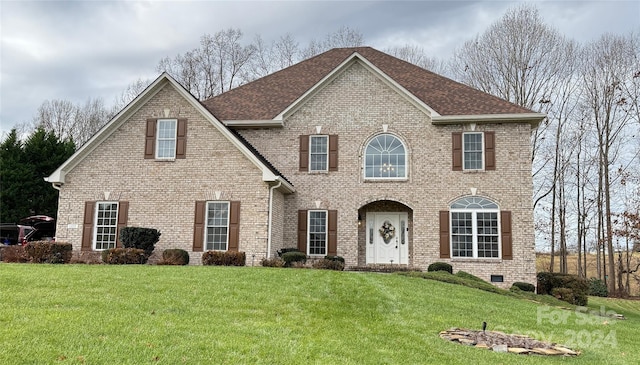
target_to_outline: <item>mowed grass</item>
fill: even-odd
[[[559,309],[524,300],[452,284],[401,275],[314,270],[239,267],[66,265],[2,264],[0,268],[0,364],[438,364],[636,364],[640,356],[640,348],[637,343],[640,302],[618,301],[590,298],[593,309],[623,313],[628,320],[620,321],[594,316],[584,317],[571,310]],[[438,337],[439,331],[453,327],[480,329],[482,321],[488,322],[488,329],[533,335],[540,339],[569,344],[584,353],[577,358],[553,358],[498,353],[450,343]]]

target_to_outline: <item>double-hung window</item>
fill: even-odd
[[[327,135],[311,135],[309,141],[310,139],[309,154],[309,170],[313,172],[322,171],[328,171],[328,141],[329,139]]]
[[[176,156],[177,125],[177,119],[159,119],[157,123],[156,159],[174,159]]]
[[[485,198],[477,197],[467,197],[458,200],[451,204],[451,208],[450,212],[451,216],[451,249],[452,257],[457,258],[500,258],[500,233],[499,210],[497,205],[493,202]]]
[[[206,214],[206,238],[205,246],[206,250],[218,250],[225,251],[228,249],[229,233],[229,202],[212,201],[207,203]]]
[[[463,156],[464,170],[482,170],[484,167],[483,150],[484,152],[483,141],[483,133],[479,132],[470,132],[468,133],[463,133]]]
[[[117,232],[118,226],[118,202],[97,202],[95,211],[94,242],[94,246],[96,250],[104,250],[114,248],[116,247]]]
[[[327,255],[327,211],[323,210],[310,210],[308,213],[308,255]]]

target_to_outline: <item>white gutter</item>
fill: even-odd
[[[269,259],[271,250],[272,240],[272,228],[273,206],[273,191],[278,188],[282,185],[282,181],[278,179],[278,184],[271,187],[269,191],[269,199],[268,222],[268,230],[267,245],[267,249],[266,258]]]
[[[57,190],[60,191],[61,189],[62,183],[50,182],[49,180],[49,178],[48,177],[44,177],[43,179],[45,182],[49,182],[51,183],[52,187]]]
[[[546,116],[544,113],[521,113],[519,114],[499,114],[477,115],[461,115],[439,116],[432,116],[432,124],[437,125],[442,125],[466,123],[520,123],[527,122],[536,127]]]

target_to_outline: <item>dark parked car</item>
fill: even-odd
[[[21,244],[25,241],[25,237],[30,233],[34,231],[33,227],[26,225],[10,223],[4,223],[0,225],[0,244],[8,245],[12,245]]]
[[[43,215],[36,215],[21,219],[19,223],[33,228],[33,230],[25,235],[24,240],[21,242],[24,244],[31,241],[55,241],[55,234],[56,226],[55,219],[51,217]]]

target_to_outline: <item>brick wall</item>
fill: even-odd
[[[66,176],[66,181],[60,192],[57,228],[57,240],[71,242],[75,251],[80,249],[81,245],[84,202],[90,200],[120,200],[129,202],[128,226],[139,226],[160,229],[161,236],[152,259],[157,258],[166,248],[181,248],[190,252],[191,263],[199,264],[202,252],[192,252],[195,200],[206,200],[221,200],[237,200],[241,202],[239,250],[247,252],[247,262],[251,262],[252,255],[256,255],[257,261],[266,255],[269,186],[262,180],[262,172],[168,84],[133,115]],[[186,158],[173,161],[144,160],[144,148],[146,119],[152,117],[164,117],[165,109],[169,109],[168,118],[188,118],[187,145]]]
[[[405,98],[360,64],[356,63],[314,95],[284,120],[285,127],[280,129],[244,130],[240,132],[295,185],[296,194],[285,196],[284,242],[296,242],[297,209],[320,209],[338,209],[338,255],[345,256],[346,266],[363,265],[363,225],[358,225],[358,211],[367,204],[378,201],[402,202],[403,209],[412,212],[410,227],[410,265],[424,269],[431,263],[437,261],[448,261],[458,270],[464,270],[489,280],[491,274],[504,275],[504,287],[514,281],[535,283],[534,246],[532,208],[532,186],[529,142],[530,124],[483,124],[475,126],[477,131],[494,131],[496,135],[496,171],[469,172],[451,171],[451,133],[471,129],[470,125],[434,126],[428,117]],[[475,261],[443,260],[439,258],[439,240],[438,211],[448,209],[450,203],[460,197],[471,195],[471,188],[477,189],[477,194],[494,200],[502,209],[512,211],[514,260]],[[385,124],[388,131],[402,140],[407,148],[409,173],[406,181],[367,181],[363,178],[362,167],[363,149],[368,140],[383,131]],[[339,134],[339,171],[326,173],[298,172],[299,135],[316,134],[317,125],[322,128],[320,134]]]

